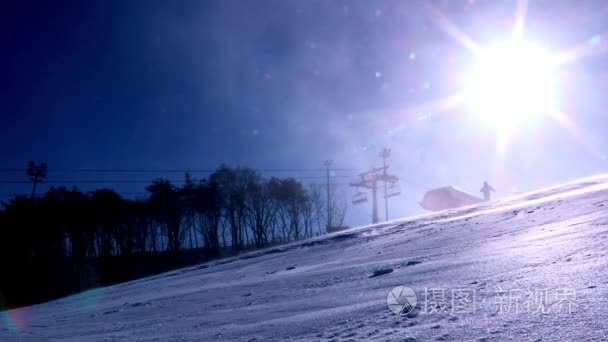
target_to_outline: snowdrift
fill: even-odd
[[[450,186],[445,186],[439,188],[427,191],[423,197],[422,201],[418,204],[423,208],[430,211],[439,211],[448,209],[452,209],[474,204],[481,203],[482,199],[460,189]]]

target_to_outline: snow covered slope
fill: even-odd
[[[350,230],[319,238],[268,249],[88,292],[44,304],[0,314],[0,341],[127,341],[382,340],[408,341],[445,340],[487,341],[492,340],[558,341],[567,340],[606,340],[608,334],[608,177],[598,177],[542,191],[462,209]],[[400,284],[409,287],[417,293],[419,309],[405,316],[393,314],[385,304],[389,291]],[[474,300],[464,301],[464,293],[474,294]],[[463,307],[463,303],[474,303],[475,307]]]

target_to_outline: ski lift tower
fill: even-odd
[[[388,198],[399,195],[400,192],[397,188],[398,176],[387,174],[388,166],[386,164],[386,160],[390,154],[390,150],[385,148],[380,155],[383,159],[383,166],[379,168],[373,168],[370,170],[359,175],[360,179],[358,181],[352,182],[349,185],[358,189],[367,189],[371,190],[372,196],[372,224],[375,224],[379,222],[377,200],[377,182],[384,182],[384,193],[386,212],[386,219],[388,222]],[[366,194],[358,191],[353,199],[353,204],[358,204],[367,202]]]

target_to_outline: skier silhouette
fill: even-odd
[[[491,192],[495,192],[494,188],[491,187],[487,182],[488,181],[484,181],[483,187],[481,188],[480,193],[481,191],[484,195],[484,201],[489,201],[491,198]]]

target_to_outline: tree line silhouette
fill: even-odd
[[[0,308],[25,305],[44,301],[98,286],[107,285],[168,270],[172,268],[257,248],[306,238],[325,233],[327,224],[327,205],[324,187],[314,184],[306,186],[294,178],[264,178],[253,169],[222,166],[205,179],[197,179],[187,174],[184,184],[178,187],[166,180],[158,179],[146,188],[148,198],[135,200],[124,198],[111,189],[100,189],[87,193],[63,187],[53,188],[35,200],[25,197],[16,197],[3,204],[4,209],[0,211]],[[336,198],[329,206],[334,227],[342,225],[346,212],[346,202]]]

